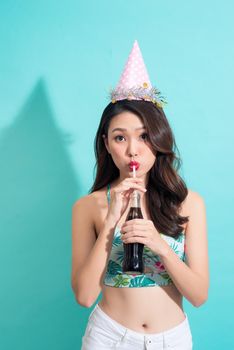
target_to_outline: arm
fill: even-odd
[[[190,191],[186,199],[189,216],[189,221],[186,230],[186,255],[187,265],[182,261],[179,258],[174,251],[165,245],[165,250],[160,255],[162,262],[175,285],[182,295],[191,302],[194,306],[198,307],[206,301],[208,297],[209,279],[208,256],[208,244],[207,240],[206,217],[204,200],[198,193]]]
[[[72,288],[78,303],[83,306],[90,308],[97,298],[101,290],[102,281],[106,270],[107,263],[111,249],[114,227],[112,220],[108,218],[104,222],[102,229],[97,238],[96,239],[94,224],[91,214],[93,213],[94,209],[93,199],[89,195],[78,200],[74,205],[72,209],[72,273],[71,280]]]

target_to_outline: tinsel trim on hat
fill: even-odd
[[[168,103],[167,102],[163,96],[162,96],[160,91],[154,87],[150,88],[148,88],[148,84],[144,82],[143,87],[134,87],[127,89],[123,88],[119,88],[118,90],[114,89],[110,89],[110,98],[113,104],[119,100],[125,99],[132,100],[136,99],[150,101],[157,105],[158,107],[163,108],[163,106]]]

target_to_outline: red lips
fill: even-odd
[[[135,168],[137,171],[140,165],[139,163],[135,161],[131,161],[129,164],[130,169],[133,170],[134,165],[135,167]]]

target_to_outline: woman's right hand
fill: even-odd
[[[129,203],[131,193],[136,189],[145,194],[146,190],[142,184],[143,180],[139,178],[135,178],[129,177],[131,178],[126,178],[115,187],[111,192],[111,198],[109,208],[107,215],[107,220],[109,219],[114,222],[117,223],[127,208]]]

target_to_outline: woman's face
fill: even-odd
[[[113,161],[119,170],[121,179],[132,176],[132,171],[129,166],[130,161],[133,160],[137,161],[140,165],[137,171],[137,177],[145,178],[146,175],[152,167],[156,158],[152,151],[151,146],[148,140],[148,135],[141,119],[134,113],[127,111],[119,114],[112,118],[109,126],[107,138],[104,139],[107,150],[111,154]]]

